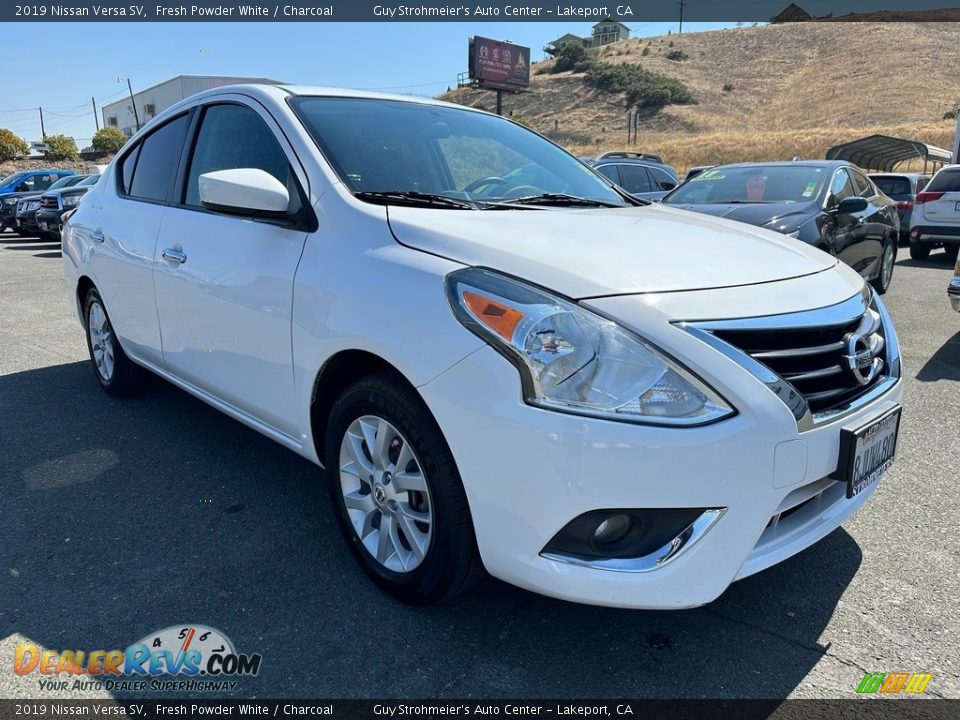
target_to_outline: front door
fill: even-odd
[[[165,365],[173,374],[287,435],[297,436],[291,340],[291,316],[294,277],[306,238],[305,230],[205,209],[200,202],[198,179],[202,173],[233,168],[257,168],[272,174],[291,189],[291,203],[300,203],[299,182],[292,168],[293,155],[272,119],[260,108],[237,101],[201,107],[196,140],[173,205],[164,216],[157,245],[156,284],[157,305]]]

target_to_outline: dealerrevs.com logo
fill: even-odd
[[[919,694],[925,691],[933,676],[931,673],[910,673],[904,672],[894,673],[872,672],[865,675],[855,691],[859,694],[868,694],[879,693],[888,695],[895,694]]]
[[[32,643],[21,643],[15,648],[14,671],[19,676],[38,674],[39,689],[43,691],[83,690],[99,687],[109,690],[132,691],[230,691],[236,689],[239,677],[259,674],[262,658],[261,654],[241,654],[236,651],[231,640],[218,630],[200,625],[172,626],[146,636],[123,650],[45,650]]]

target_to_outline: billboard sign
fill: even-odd
[[[530,48],[478,36],[469,39],[469,75],[480,87],[485,88],[518,91],[528,88],[530,80]]]

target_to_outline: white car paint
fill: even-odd
[[[224,99],[253,108],[277,136],[318,219],[313,231],[119,197],[113,162],[64,230],[64,268],[70,295],[79,305],[78,286],[91,281],[101,293],[116,334],[131,359],[318,464],[311,408],[317,375],[338,351],[359,350],[381,357],[417,388],[450,445],[466,490],[481,557],[490,574],[523,587],[573,601],[633,608],[690,608],[714,600],[730,583],[789,557],[825,536],[870,499],[876,484],[849,501],[828,477],[837,468],[841,427],[854,428],[900,403],[903,385],[894,378],[886,392],[831,420],[805,428],[757,376],[684,329],[680,322],[777,316],[833,306],[859,296],[864,282],[855,272],[803,243],[749,226],[667,208],[508,210],[486,213],[372,205],[353,197],[285,102],[289,94],[386,97],[344,90],[269,86],[237,86],[212,90],[184,101],[154,120],[141,134],[187,107]],[[468,266],[484,266],[569,297],[649,340],[727,399],[737,414],[712,424],[687,428],[656,427],[551,411],[525,403],[517,368],[460,322],[450,310],[444,283],[448,274]],[[707,533],[674,560],[646,573],[571,564],[542,556],[542,549],[567,522],[586,511],[605,508],[724,508]],[[810,499],[790,522],[768,528],[772,516]],[[888,326],[888,357],[898,359],[895,334]],[[165,249],[186,255],[186,263],[163,259]]]

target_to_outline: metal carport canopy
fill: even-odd
[[[871,170],[888,172],[894,170],[899,163],[913,159],[924,160],[925,169],[928,162],[938,165],[951,163],[951,156],[949,151],[917,141],[876,134],[832,147],[827,151],[826,159],[831,160],[839,159],[848,161],[866,170]]]

